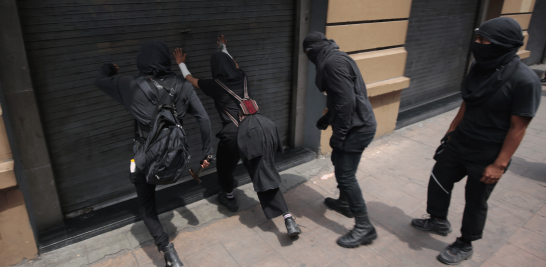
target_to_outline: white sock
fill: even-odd
[[[289,213],[287,213],[282,216],[284,216],[284,220],[285,219],[292,217],[293,216]]]

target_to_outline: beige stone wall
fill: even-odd
[[[529,36],[526,30],[528,29],[532,15],[531,12],[533,11],[536,0],[504,0],[501,12],[501,17],[510,17],[516,20],[520,25],[524,31],[524,44],[517,53],[523,59],[529,57],[531,52],[525,49],[526,47]]]
[[[37,248],[33,233],[31,228],[27,211],[22,193],[17,187],[17,183],[14,172],[14,163],[5,128],[3,117],[0,115],[0,267],[8,266],[16,264],[25,259],[31,259],[36,257],[37,253]]]
[[[408,26],[408,20],[381,21],[395,19],[405,19],[409,18],[412,0],[330,0],[328,8],[326,34],[327,38],[334,39],[342,51],[353,52],[351,56],[356,62],[367,86],[368,93],[378,124],[376,137],[392,132],[395,129],[402,89],[409,87],[410,80],[403,76],[405,68],[407,53],[403,47],[385,49],[389,47],[404,45]],[[321,154],[327,154],[331,152],[329,141],[332,134],[331,126],[326,130],[321,132]],[[379,49],[375,51],[355,53],[356,52],[371,49]]]

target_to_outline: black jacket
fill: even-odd
[[[149,101],[135,80],[134,76],[125,76],[116,78],[110,77],[116,74],[111,64],[105,64],[99,71],[95,83],[96,86],[109,95],[125,107],[139,123],[149,130],[153,126],[151,123],[156,113],[157,107]],[[182,87],[180,95],[176,104],[177,111],[181,122],[183,117],[188,113],[195,117],[200,126],[202,143],[202,160],[213,152],[211,141],[211,131],[210,120],[200,100],[197,96],[192,86],[189,82],[185,82]],[[176,79],[176,75],[168,75],[163,77],[163,83],[167,86],[173,85]],[[155,90],[157,88],[149,81],[151,89]]]
[[[312,32],[304,40],[303,47],[309,58],[317,67],[317,76],[315,82],[319,90],[326,92],[327,96],[327,103],[328,113],[320,120],[332,126],[333,134],[330,143],[331,147],[335,149],[341,149],[344,140],[348,133],[353,132],[370,132],[376,130],[377,125],[371,104],[368,99],[366,86],[356,63],[350,56],[339,50],[339,46],[332,40],[327,40],[323,33]]]

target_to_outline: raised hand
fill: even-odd
[[[216,37],[218,38],[217,45],[218,43],[218,47],[221,47],[221,44],[226,45],[227,45],[227,38],[223,37],[225,36],[223,34],[220,39],[220,37]]]
[[[177,64],[184,63],[185,63],[186,59],[186,54],[184,53],[183,52],[182,48],[176,48],[174,53],[173,54],[177,63]]]

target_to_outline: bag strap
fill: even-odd
[[[223,110],[228,116],[237,127],[239,127],[239,123],[238,122],[227,110],[223,109]]]
[[[217,79],[214,80],[224,89],[233,96],[240,102],[244,101],[243,100],[243,99],[236,94],[226,86],[220,81]],[[244,97],[245,99],[249,99],[248,91],[247,86],[247,79],[245,75],[244,77]]]
[[[138,76],[134,78],[136,79],[135,80],[143,92],[150,102],[157,106],[158,104],[158,99],[156,93],[155,95],[152,89],[146,81],[144,77],[145,76]]]

